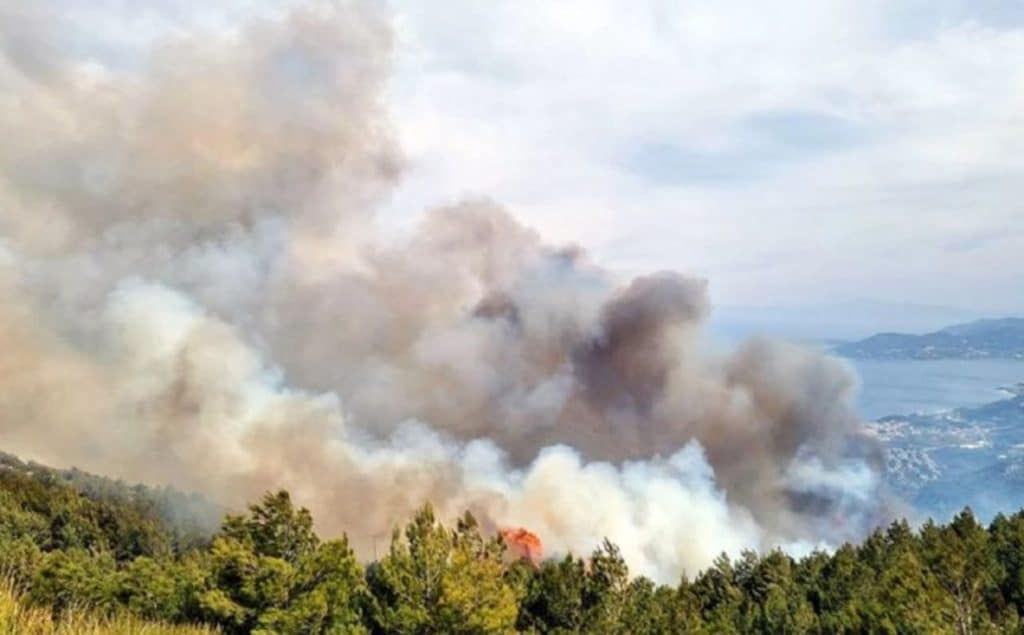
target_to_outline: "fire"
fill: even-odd
[[[543,556],[543,546],[538,536],[526,529],[521,528],[510,528],[502,529],[500,533],[506,544],[510,553],[514,558],[527,560],[536,567],[539,563]]]

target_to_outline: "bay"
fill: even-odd
[[[968,360],[951,359],[945,360],[872,360],[846,359],[859,375],[861,384],[856,399],[858,411],[865,419],[874,420],[887,415],[919,413],[933,413],[957,407],[972,407],[1007,398],[1009,394],[999,389],[1024,381],[1024,361],[996,359]]]

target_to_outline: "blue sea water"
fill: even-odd
[[[1024,361],[990,359],[986,360],[847,360],[860,375],[861,385],[856,401],[861,416],[872,420],[892,414],[929,413],[962,406],[976,406],[1005,398],[1009,395],[998,388],[1024,381]]]

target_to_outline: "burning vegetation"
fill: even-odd
[[[510,554],[516,559],[529,561],[536,569],[543,558],[543,544],[537,535],[524,528],[503,528],[500,533]]]

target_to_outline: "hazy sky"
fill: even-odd
[[[554,239],[577,240],[614,265],[626,269],[675,268],[707,275],[716,301],[732,304],[828,302],[864,298],[1021,311],[1024,307],[1024,1],[837,1],[805,0],[686,2],[464,2],[396,2],[400,48],[393,97],[397,126],[412,165],[393,207],[393,218],[406,218],[411,210],[468,193],[492,195]]]
[[[713,2],[389,1],[396,28],[395,75],[388,93],[395,125],[408,159],[407,176],[382,218],[394,228],[406,227],[427,207],[469,195],[485,195],[503,203],[554,241],[575,241],[592,250],[598,260],[627,272],[668,267],[707,276],[715,302],[729,304],[825,303],[864,298],[1024,312],[1024,3],[1017,0],[717,0]],[[56,4],[65,43],[101,64],[129,64],[150,39],[199,22],[213,29],[229,28],[245,13],[275,10],[282,3],[225,1],[215,13],[183,0],[148,2],[64,0]]]

